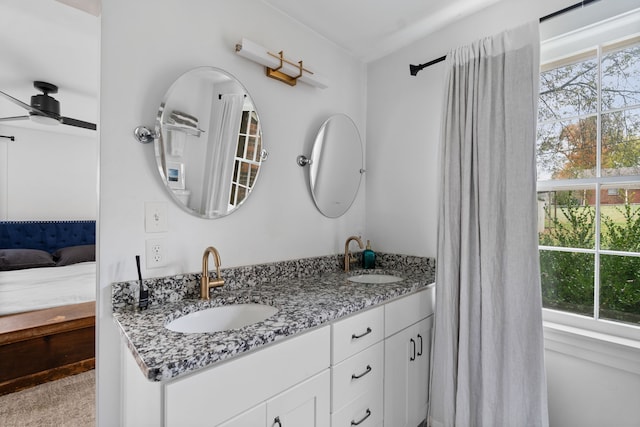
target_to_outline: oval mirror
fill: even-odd
[[[225,71],[212,67],[199,67],[186,72],[175,81],[166,93],[157,116],[155,146],[156,160],[161,177],[173,199],[186,211],[203,218],[218,218],[229,214],[239,208],[251,194],[258,177],[261,164],[267,155],[262,146],[262,135],[258,115],[251,97],[241,83]]]
[[[358,130],[351,118],[343,114],[338,114],[330,117],[322,124],[315,139],[310,159],[309,169],[310,187],[313,199],[320,212],[327,217],[334,218],[341,216],[347,211],[355,199],[360,185],[363,170],[363,161],[362,144]]]

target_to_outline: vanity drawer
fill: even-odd
[[[375,389],[358,397],[347,405],[331,416],[331,427],[351,427],[355,425],[359,427],[378,427],[383,425],[383,395],[382,390]]]
[[[384,343],[380,342],[347,359],[331,368],[332,382],[332,391],[331,408],[332,412],[336,412],[342,409],[346,405],[361,395],[366,394],[372,391],[378,391],[382,396],[383,390],[384,352]]]
[[[336,322],[332,326],[332,351],[331,364],[335,365],[360,351],[380,341],[384,338],[384,307],[380,306]]]

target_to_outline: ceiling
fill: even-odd
[[[99,56],[99,26],[100,0],[0,0],[0,56],[2,63],[0,70],[0,90],[26,103],[38,92],[33,87],[33,80],[41,80],[58,85],[59,91],[54,97],[60,101],[62,115],[96,123],[98,119]],[[500,0],[261,0],[266,4],[310,28],[364,62],[372,61]],[[4,99],[0,99],[0,117],[25,115],[26,111]],[[51,126],[52,131],[72,132],[74,128],[67,126]],[[23,121],[10,123],[16,126],[42,126]],[[7,124],[0,123],[0,129]]]
[[[261,0],[265,3],[279,10],[337,44],[362,61],[367,62],[380,58],[408,44],[442,28],[457,20],[474,13],[501,0],[323,0],[319,1],[305,0]]]
[[[39,93],[33,86],[33,80],[45,81],[59,86],[59,92],[52,96],[60,102],[61,115],[95,123],[98,119],[99,57],[99,18],[54,0],[0,0],[0,56],[2,64],[0,68],[0,90],[29,105],[31,96]],[[24,127],[57,132],[89,134],[93,131],[66,126],[45,126],[26,121],[0,123],[0,132],[6,125]],[[0,117],[21,116],[28,114],[26,110],[0,97]]]

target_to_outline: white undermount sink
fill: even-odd
[[[378,284],[391,283],[403,280],[402,277],[385,274],[362,274],[349,277],[348,276],[348,280],[352,282],[361,283]]]
[[[178,318],[165,325],[166,328],[172,331],[184,333],[200,333],[213,332],[236,329],[262,321],[276,313],[279,310],[269,305],[257,304],[236,304],[209,308],[194,312]]]

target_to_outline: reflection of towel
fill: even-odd
[[[186,134],[182,132],[169,132],[169,141],[170,155],[179,157],[183,155],[186,136]]]
[[[177,124],[187,126],[196,129],[198,128],[198,119],[193,116],[177,110],[173,110],[170,115],[170,118]]]

